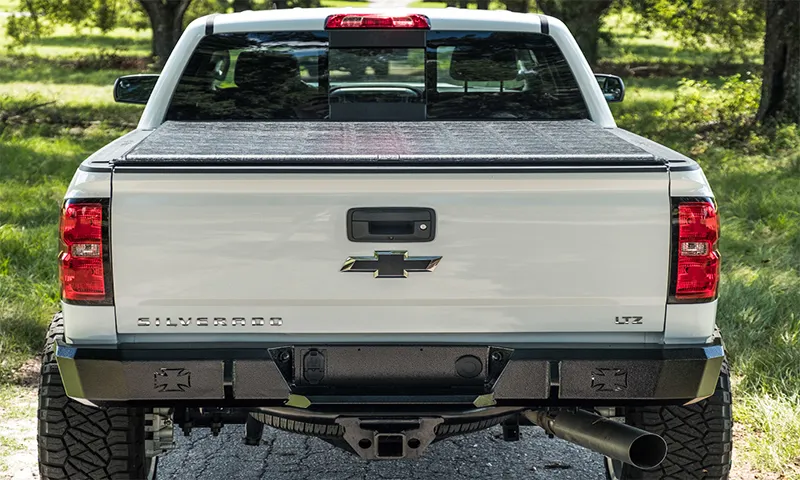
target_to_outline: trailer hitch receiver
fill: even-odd
[[[366,460],[414,459],[420,457],[436,437],[436,427],[443,422],[443,418],[389,419],[341,417],[335,421],[344,428],[344,438],[355,453]]]

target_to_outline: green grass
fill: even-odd
[[[12,12],[17,11],[19,2],[16,0],[0,0],[0,12]]]
[[[36,412],[35,395],[26,387],[16,385],[0,384],[0,414],[3,420],[4,427],[0,433],[0,472],[7,468],[7,461],[13,453],[24,450],[35,440],[33,426],[30,419],[35,418]]]
[[[613,41],[611,45],[601,43],[600,55],[606,62],[642,64],[672,63],[696,65],[710,65],[721,62],[730,63],[757,64],[762,61],[760,45],[756,43],[747,46],[743,58],[731,57],[724,48],[709,42],[702,48],[682,48],[681,44],[672,36],[660,29],[654,29],[651,33],[638,32],[634,25],[635,18],[633,13],[625,11],[621,13],[613,13],[604,17],[604,29],[609,32],[613,32]]]
[[[800,274],[800,165],[796,153],[783,152],[772,155],[744,155],[735,151],[717,151],[700,159],[714,188],[722,211],[723,237],[721,244],[724,274],[720,293],[721,299],[718,317],[737,379],[735,419],[748,427],[751,433],[746,450],[752,458],[752,463],[776,471],[794,464],[796,474],[800,475],[800,412]]]
[[[9,402],[11,400],[25,396],[25,387],[14,385],[0,385],[0,404],[2,406],[3,417],[10,419],[21,419],[29,417],[31,413],[35,413],[35,410],[32,411],[29,405]]]
[[[84,56],[103,51],[127,56],[144,57],[150,55],[150,30],[136,30],[129,28],[118,28],[104,33],[97,29],[87,28],[77,28],[69,26],[60,26],[54,31],[53,35],[32,41],[26,45],[14,47],[14,52],[24,55],[35,55],[51,58],[64,58],[68,59],[77,56]],[[5,33],[5,20],[0,23],[2,30],[0,37],[0,49],[6,49],[14,44]]]
[[[736,387],[736,408],[734,412],[734,418],[737,423],[744,425],[749,429],[749,433],[737,447],[751,463],[764,469],[783,473],[787,479],[800,479],[800,447],[797,441],[800,430],[800,407],[797,401],[769,395],[755,395]]]

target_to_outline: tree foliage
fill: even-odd
[[[65,24],[80,28],[97,28],[104,32],[108,31],[118,26],[125,26],[137,28],[151,28],[153,32],[152,45],[152,55],[160,65],[165,61],[186,25],[195,18],[216,11],[223,11],[234,7],[234,3],[242,3],[225,0],[20,0],[19,8],[26,15],[14,15],[9,17],[6,27],[7,34],[19,45],[51,34],[56,26]]]
[[[129,6],[130,0],[20,0],[20,9],[28,15],[13,15],[8,18],[6,29],[9,36],[19,43],[25,43],[30,40],[51,34],[56,25],[67,24],[82,27],[95,27],[105,32],[116,26],[120,12]]]
[[[732,54],[741,54],[752,41],[762,38],[764,33],[764,0],[618,0],[618,6],[630,8],[638,14],[638,27],[645,30],[651,30],[655,27],[663,29],[686,46],[702,47],[711,41],[725,48]]]

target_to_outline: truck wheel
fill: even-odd
[[[728,363],[724,361],[714,395],[704,400],[688,406],[645,407],[629,408],[626,414],[626,423],[660,435],[668,442],[668,454],[663,463],[655,469],[643,470],[606,458],[605,462],[607,479],[616,480],[704,479],[709,480],[727,480],[731,465],[732,437],[732,413]]]
[[[87,479],[147,479],[150,461],[145,456],[144,410],[128,408],[115,408],[101,409],[83,405],[67,397],[61,379],[55,359],[55,342],[64,336],[63,315],[59,313],[54,316],[47,335],[42,361],[39,390],[38,423],[39,466],[42,480]]]

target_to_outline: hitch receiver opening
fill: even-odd
[[[375,434],[376,457],[380,459],[391,459],[404,458],[406,455],[406,438],[404,434],[384,433]]]

